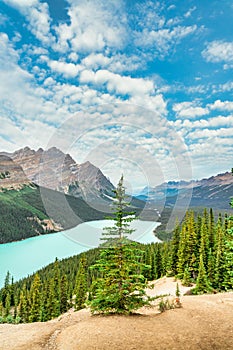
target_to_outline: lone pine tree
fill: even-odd
[[[110,219],[114,221],[113,226],[107,227],[103,230],[102,237],[104,243],[102,247],[99,260],[90,268],[98,271],[98,276],[92,289],[92,298],[89,303],[92,313],[103,313],[128,314],[142,306],[150,304],[151,298],[146,295],[145,288],[148,287],[148,283],[142,272],[150,267],[141,262],[143,254],[136,243],[129,240],[128,237],[133,231],[130,227],[130,222],[135,219],[132,212],[126,210],[129,205],[126,201],[125,188],[123,184],[123,176],[122,176],[115,191],[115,198],[114,205],[116,209],[113,218]]]

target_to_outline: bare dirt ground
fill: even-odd
[[[88,310],[82,310],[78,312],[70,311],[56,319],[45,323],[40,323],[13,325],[0,325],[0,350],[100,350],[150,350],[225,350],[233,350],[233,293],[224,293],[220,294],[196,296],[181,296],[182,308],[178,309],[173,309],[160,314],[157,307],[147,309],[143,308],[138,315],[128,316],[92,316]],[[175,295],[176,283],[172,278],[163,278],[155,282],[154,288],[148,292],[152,295],[167,294]],[[182,294],[189,288],[180,287]]]

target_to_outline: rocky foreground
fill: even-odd
[[[138,349],[163,350],[167,349],[178,350],[208,350],[212,349],[219,350],[233,350],[233,293],[220,293],[222,294],[195,296],[181,296],[182,308],[170,310],[160,314],[156,307],[149,309],[142,309],[139,314],[132,316],[92,316],[88,310],[82,310],[78,312],[71,311],[54,320],[44,323],[39,323],[15,325],[0,325],[0,350],[39,350],[43,349],[52,350],[113,350],[120,349],[129,350]],[[154,290],[150,290],[150,294],[162,294],[167,293],[174,294],[176,284],[172,278],[163,278],[155,282]],[[181,288],[181,293],[185,292],[187,288]]]

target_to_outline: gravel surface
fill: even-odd
[[[213,295],[181,296],[182,307],[159,313],[157,307],[140,309],[137,315],[129,316],[92,316],[87,309],[76,312],[70,311],[56,319],[45,323],[40,323],[13,325],[6,324],[0,325],[0,350],[39,350],[43,349],[52,350],[131,350],[197,350],[233,350],[233,293],[223,293]],[[176,282],[171,278],[162,278],[154,283],[154,288],[147,292],[152,295],[165,294],[175,295]],[[189,289],[181,286],[181,292],[184,293]]]

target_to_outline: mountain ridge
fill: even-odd
[[[40,148],[36,151],[27,146],[11,153],[0,152],[0,156],[6,156],[22,169],[28,181],[47,188],[69,194],[79,198],[82,198],[88,202],[108,201],[106,195],[111,197],[114,189],[113,185],[97,167],[88,161],[78,164],[75,161],[70,155],[64,153],[56,147],[52,147],[47,150]],[[1,179],[0,181],[0,188],[1,186]]]
[[[137,197],[142,200],[148,201],[152,203],[160,203],[164,202],[165,206],[172,207],[175,205],[178,197],[184,200],[190,199],[190,206],[203,206],[216,208],[229,209],[229,203],[233,194],[233,177],[231,172],[225,172],[206,178],[200,180],[180,181],[168,181],[154,187],[145,187]]]

